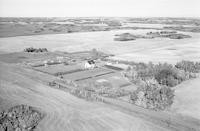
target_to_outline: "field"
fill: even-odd
[[[95,77],[106,74],[112,73],[114,72],[106,69],[100,68],[96,68],[92,70],[87,70],[83,71],[70,74],[63,75],[63,78],[66,79],[72,80],[75,81],[80,81],[84,79],[89,79],[87,78]]]
[[[80,66],[82,65],[70,65],[58,64],[56,65],[52,65],[45,67],[47,66],[34,67],[34,69],[39,71],[53,75],[56,75],[60,73],[69,74],[74,72],[81,71],[83,67]]]
[[[54,58],[61,55],[54,53],[47,52],[49,53],[37,53],[39,54],[33,53],[34,54],[23,52],[12,52],[14,53],[4,54],[0,54],[0,58],[2,62],[3,61],[7,63],[14,63],[29,62],[27,63],[31,62],[34,66],[34,62],[35,64],[40,63],[41,63],[45,60]]]
[[[67,33],[82,32],[105,31],[120,29],[161,29],[165,27],[169,27],[175,30],[182,30],[188,32],[200,32],[200,28],[199,27],[200,23],[200,19],[184,18],[120,18],[106,17],[104,18],[0,18],[0,37],[4,37],[23,36],[31,35],[52,34],[60,34]]]
[[[200,84],[200,78],[196,78],[198,79],[193,79],[185,82],[181,84],[176,87],[175,96],[175,101],[171,108],[172,112],[180,113],[180,114],[188,116],[191,116],[195,118],[200,119],[200,100],[199,94],[200,92],[199,86]]]
[[[174,63],[183,59],[188,60],[192,60],[196,61],[199,60],[200,52],[199,50],[200,46],[200,34],[196,33],[184,33],[189,34],[192,38],[183,39],[179,40],[175,39],[176,40],[162,38],[150,39],[138,39],[140,40],[122,42],[113,40],[115,34],[125,33],[128,32],[136,34],[144,34],[150,31],[155,31],[153,30],[117,30],[115,31],[89,32],[80,33],[64,34],[46,35],[24,36],[5,38],[0,38],[0,51],[7,52],[13,52],[20,51],[27,47],[37,47],[35,48],[43,47],[47,47],[51,51],[56,51],[56,50],[72,52],[77,51],[92,50],[90,49],[96,48],[104,52],[115,55],[112,59],[118,59],[148,62],[148,61],[159,62],[167,62]]]

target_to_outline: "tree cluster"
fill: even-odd
[[[137,85],[138,85],[138,89],[131,94],[130,101],[135,104],[146,108],[157,109],[164,109],[169,106],[173,103],[173,100],[174,92],[172,88],[173,87],[188,79],[196,77],[195,74],[196,73],[200,71],[200,64],[188,61],[182,61],[180,62],[179,62],[174,66],[170,64],[164,63],[165,64],[158,63],[160,64],[147,63],[149,64],[141,63],[136,63],[131,66],[124,72],[124,76]]]
[[[170,87],[163,85],[158,84],[158,82],[154,79],[151,79],[147,80],[141,81],[139,88],[130,95],[130,101],[139,106],[150,109],[160,109],[162,110],[168,107],[173,103],[174,91]]]
[[[11,108],[7,111],[4,111],[0,113],[0,131],[31,131],[36,127],[43,117],[43,115],[38,111],[33,108],[33,107],[25,105],[18,105]]]
[[[30,48],[26,48],[25,47],[24,52],[37,52],[35,53],[43,52],[47,52],[49,51],[45,48],[37,48],[39,49],[31,47]]]

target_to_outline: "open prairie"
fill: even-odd
[[[184,34],[189,34],[193,38],[179,39],[158,38],[152,39],[139,39],[132,41],[115,41],[113,40],[116,34],[129,32],[136,34],[144,34],[150,31],[155,31],[153,30],[141,29],[139,30],[120,30],[108,31],[92,32],[88,32],[65,34],[59,34],[41,35],[27,36],[23,36],[4,38],[0,38],[0,51],[6,52],[10,52],[21,51],[27,47],[43,47],[47,48],[52,51],[60,50],[61,51],[68,51],[68,52],[89,50],[95,48],[96,48],[107,53],[111,53],[115,55],[114,59],[120,59],[132,61],[139,61],[146,62],[150,61],[157,62],[165,62],[174,63],[181,60],[189,60],[198,61],[200,58],[200,33],[192,33],[184,32]]]

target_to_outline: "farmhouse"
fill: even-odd
[[[95,62],[93,61],[95,60],[88,60],[90,61],[86,61],[84,67],[86,69],[94,69],[96,66]]]

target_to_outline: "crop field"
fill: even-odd
[[[173,39],[175,40],[162,38],[150,39],[140,39],[133,41],[128,41],[122,42],[113,40],[116,34],[125,33],[141,34],[142,35],[146,33],[152,31],[156,30],[145,29],[141,30],[121,30],[109,31],[91,32],[64,34],[39,35],[29,36],[24,36],[5,38],[0,38],[0,51],[7,52],[20,51],[27,47],[33,47],[37,48],[44,47],[48,48],[51,51],[55,51],[55,50],[71,52],[80,51],[90,50],[95,48],[106,53],[112,54],[116,55],[112,59],[120,59],[133,61],[146,62],[150,61],[157,62],[165,62],[174,63],[181,60],[181,59],[190,60],[196,61],[200,59],[200,34],[196,33],[184,32],[184,34],[189,34],[193,38],[181,39],[182,40]]]
[[[173,104],[171,108],[171,111],[174,112],[184,115],[191,116],[195,118],[200,119],[200,100],[199,93],[200,95],[200,78],[195,78],[197,79],[192,79],[188,81],[186,81],[176,87],[175,95],[175,99]]]
[[[46,73],[53,75],[57,75],[58,73],[62,73],[66,74],[75,72],[83,70],[82,69],[82,68],[80,64],[74,65],[67,65],[61,64],[57,64],[55,65],[44,66],[34,67],[35,71],[36,70]]]
[[[89,51],[79,51],[81,52],[69,53],[69,56],[74,59],[78,59],[83,60],[91,57],[91,52]]]
[[[53,58],[57,57],[55,56],[60,56],[60,54],[52,53],[51,52],[45,53],[34,53],[18,52],[12,52],[14,53],[10,53],[0,54],[0,58],[2,62],[3,61],[7,63],[15,63],[26,62],[37,63],[41,61]]]
[[[96,68],[92,70],[87,70],[83,71],[70,74],[63,75],[63,78],[66,79],[72,80],[75,81],[80,81],[85,79],[89,79],[90,78],[99,76],[112,73],[114,72],[106,69],[100,68]]]

